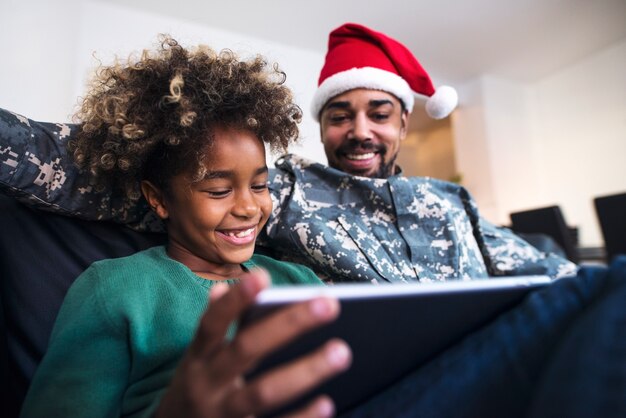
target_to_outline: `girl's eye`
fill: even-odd
[[[207,190],[206,193],[211,197],[213,197],[218,198],[227,196],[230,192],[230,190],[226,189],[222,190]]]
[[[252,188],[255,191],[266,191],[264,190],[268,189],[268,184],[266,181],[265,183],[261,183],[253,185]]]

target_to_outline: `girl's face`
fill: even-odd
[[[207,175],[199,182],[192,182],[190,173],[181,174],[171,178],[169,191],[163,194],[156,209],[158,215],[167,220],[169,241],[167,254],[201,276],[214,279],[235,277],[242,272],[241,263],[250,259],[253,254],[257,235],[268,219],[273,206],[268,189],[268,170],[266,165],[264,145],[252,132],[228,128],[214,129],[214,142],[204,163],[208,169]]]

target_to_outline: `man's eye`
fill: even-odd
[[[335,123],[342,122],[348,119],[348,116],[343,114],[339,115],[331,115],[329,119],[330,119],[331,122]]]
[[[372,115],[373,119],[378,121],[387,120],[389,117],[389,115],[385,113],[376,113]]]

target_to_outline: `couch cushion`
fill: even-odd
[[[118,224],[79,220],[28,208],[5,196],[0,196],[0,291],[2,338],[0,350],[3,382],[0,389],[5,397],[3,404],[7,411],[2,416],[16,416],[34,372],[46,348],[51,330],[59,308],[67,290],[76,277],[93,262],[101,259],[125,256],[149,247],[166,243],[165,234],[140,233]]]

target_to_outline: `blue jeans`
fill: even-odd
[[[626,257],[616,258],[610,267],[582,267],[576,277],[562,279],[547,288],[532,293],[519,305],[408,376],[366,403],[343,415],[347,417],[545,417],[626,417]]]

